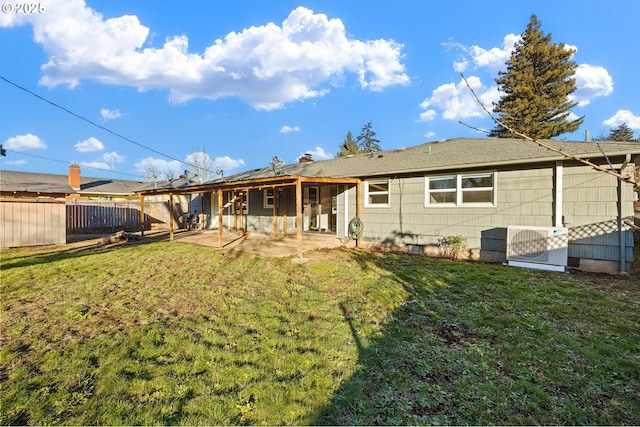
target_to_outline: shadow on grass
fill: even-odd
[[[345,303],[340,305],[345,321],[349,327],[358,350],[358,364],[355,374],[336,391],[332,401],[312,424],[322,425],[392,425],[450,423],[457,421],[443,414],[447,403],[443,402],[442,383],[454,381],[458,374],[447,362],[449,348],[459,345],[462,338],[459,332],[460,327],[446,320],[445,307],[429,304],[436,289],[452,286],[448,274],[430,269],[431,264],[425,265],[424,274],[416,275],[416,268],[425,258],[400,256],[389,262],[387,257],[361,252],[352,252],[353,258],[364,271],[377,267],[392,273],[391,279],[400,284],[408,296],[388,318],[379,336],[365,345],[358,331],[362,329],[362,325],[356,324],[358,317]],[[424,353],[427,349],[438,350],[432,354]],[[405,265],[398,270],[399,263]]]
[[[142,237],[134,240],[108,244],[98,243],[71,243],[66,245],[34,247],[13,249],[3,249],[8,255],[11,251],[18,250],[24,251],[23,254],[16,256],[3,256],[0,262],[2,271],[17,268],[45,264],[55,261],[94,255],[102,253],[107,253],[122,247],[133,245],[138,245],[147,244],[169,239],[165,236],[151,236],[149,237]],[[99,240],[97,236],[93,241],[97,242]]]
[[[336,390],[331,401],[312,423],[318,425],[398,425],[575,424],[636,424],[640,419],[640,402],[634,394],[640,375],[623,353],[614,353],[625,341],[608,343],[600,331],[592,330],[593,336],[602,335],[603,349],[568,328],[562,331],[562,321],[545,319],[544,309],[569,304],[564,300],[555,301],[545,284],[536,283],[536,276],[498,266],[477,265],[407,256],[385,256],[354,252],[353,257],[362,269],[382,268],[406,291],[407,298],[387,317],[380,333],[368,342],[359,335],[362,328],[348,305],[341,305],[344,317],[351,331],[359,352],[356,372]],[[527,293],[534,293],[532,308],[526,307]],[[589,357],[599,366],[590,366]],[[586,321],[578,316],[576,323]]]

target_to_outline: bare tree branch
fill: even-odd
[[[487,130],[475,127],[461,121],[458,121],[458,123],[462,125],[470,128],[481,133],[485,133],[488,134],[491,132]]]
[[[610,170],[594,163],[587,159],[583,159],[579,157],[548,145],[514,129],[496,118],[485,106],[467,80],[465,76],[461,73],[462,78],[478,103],[491,119],[497,124],[501,126],[525,140],[533,142],[546,149],[560,154],[565,157],[589,166],[597,170],[614,176],[622,181],[635,185],[634,177],[630,175],[623,175],[614,170]]]

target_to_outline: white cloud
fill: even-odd
[[[431,121],[435,119],[437,115],[436,111],[432,109],[430,109],[420,114],[418,121]],[[426,108],[430,105],[425,103],[428,101],[426,99],[421,105],[422,108]]]
[[[293,127],[286,125],[285,125],[281,127],[280,132],[281,133],[297,132],[301,130],[300,129],[298,126],[293,126]]]
[[[150,157],[145,158],[133,165],[138,172],[145,173],[148,166],[152,166],[156,170],[162,172],[169,171],[173,172],[172,176],[177,177],[184,173],[185,169],[192,170],[194,164],[202,165],[207,167],[209,175],[214,175],[218,170],[222,170],[226,172],[232,170],[242,167],[246,164],[243,159],[233,159],[228,156],[221,156],[213,158],[206,153],[201,151],[195,151],[185,157],[184,163],[177,161],[171,161]]]
[[[164,174],[165,171],[170,171],[174,173],[169,174],[177,178],[183,171],[182,164],[178,161],[167,161],[163,159],[159,159],[151,157],[147,157],[138,162],[134,163],[134,168],[139,172],[146,173],[148,167],[152,167],[156,170]]]
[[[107,170],[111,170],[112,168],[110,164],[106,162],[96,161],[86,162],[88,161],[82,161],[84,162],[80,162],[80,166],[97,169]]]
[[[574,113],[570,111],[567,117],[567,121],[574,121],[579,119],[580,117]]]
[[[453,67],[455,71],[459,73],[463,73],[467,68],[469,64],[467,58],[462,58],[462,59],[455,61],[454,62]]]
[[[432,121],[441,113],[442,118],[454,120],[486,115],[462,82],[457,84],[451,83],[441,85],[433,91],[431,97],[427,98],[420,106],[426,110],[420,114],[418,121]],[[521,39],[521,35],[507,34],[503,39],[501,47],[495,47],[487,49],[476,45],[468,46],[455,42],[443,43],[446,48],[459,51],[460,55],[453,63],[454,70],[461,73],[469,69],[476,71],[478,75],[487,75],[495,77],[499,71],[505,71],[506,67],[505,63],[509,60],[515,46]],[[607,70],[603,67],[586,64],[581,64],[576,69],[576,91],[568,97],[573,102],[577,102],[579,107],[587,105],[596,97],[609,95],[613,90],[613,81]],[[485,87],[480,83],[480,77],[471,76],[468,80],[487,109],[492,110],[492,104],[500,99],[500,93],[497,86]],[[577,51],[577,46],[564,44],[566,48]]]
[[[122,114],[118,109],[114,110],[111,110],[106,108],[102,108],[100,111],[101,116],[103,120],[110,120],[119,118],[123,115]]]
[[[223,156],[221,157],[215,157],[213,160],[213,164],[216,169],[221,169],[226,171],[236,169],[241,167],[245,165],[244,159],[233,159],[228,156]]]
[[[28,24],[33,26],[34,40],[42,45],[49,59],[42,67],[44,74],[40,83],[50,87],[65,84],[75,88],[82,79],[92,79],[103,83],[133,86],[143,90],[158,88],[169,88],[171,101],[182,102],[201,97],[212,99],[229,96],[238,96],[258,109],[274,109],[292,101],[325,95],[328,90],[319,86],[340,80],[345,74],[355,74],[361,87],[376,91],[389,86],[410,83],[401,60],[403,45],[392,40],[360,40],[349,38],[343,22],[303,7],[294,9],[280,26],[272,23],[246,28],[238,32],[231,32],[205,49],[202,54],[189,52],[189,41],[186,35],[167,37],[162,47],[147,47],[150,30],[135,16],[128,15],[107,19],[86,5],[83,0],[52,0],[47,3],[47,13],[27,15],[4,14],[0,25],[6,27]]]
[[[462,78],[458,84],[452,83],[441,85],[432,92],[432,96],[424,100],[419,106],[427,111],[420,114],[420,121],[428,121],[433,120],[436,116],[435,108],[442,110],[442,118],[450,120],[457,120],[466,119],[474,117],[484,117],[486,114],[476,100]],[[469,76],[467,80],[484,105],[490,110],[492,109],[492,104],[499,99],[499,93],[496,87],[494,86],[488,88],[483,85],[479,77],[475,76]]]
[[[425,138],[433,138],[436,134],[435,132],[429,131],[428,133],[427,131],[424,135]]]
[[[5,160],[5,162],[3,163],[10,165],[19,166],[27,164],[27,161],[23,159],[19,159],[21,160]]]
[[[13,137],[8,138],[3,144],[3,148],[10,150],[20,151],[24,151],[34,149],[45,149],[47,145],[44,141],[39,138],[39,137],[32,134],[27,134],[23,135],[17,135]]]
[[[124,156],[119,154],[115,151],[111,152],[107,152],[102,155],[102,159],[112,165],[116,163],[120,163],[124,162],[125,158]]]
[[[102,142],[94,137],[91,137],[83,141],[80,141],[74,145],[75,150],[79,152],[89,152],[100,151],[105,148]]]
[[[477,67],[486,68],[495,72],[506,68],[505,64],[510,57],[514,49],[515,44],[521,40],[521,35],[508,34],[503,39],[502,48],[494,47],[487,50],[481,47],[473,45],[470,49],[470,53],[473,59],[474,63]]]
[[[322,147],[318,146],[317,146],[312,150],[308,150],[303,153],[300,154],[301,157],[305,154],[309,154],[312,156],[313,160],[322,160],[331,159],[335,156],[331,153],[327,153]]]
[[[474,69],[483,68],[495,74],[497,72],[506,68],[505,63],[510,57],[516,43],[521,39],[521,35],[507,34],[504,38],[501,47],[494,47],[489,49],[485,49],[476,45],[470,46],[466,46],[460,43],[450,42],[443,44],[447,47],[460,50],[462,54],[461,58],[456,60],[453,65],[454,70],[460,73],[466,71],[471,63]]]
[[[576,91],[569,95],[569,100],[573,102],[578,102],[578,106],[586,106],[596,97],[609,95],[613,90],[613,80],[606,69],[600,66],[594,66],[586,64],[580,64],[577,68],[575,73],[576,85]]]
[[[116,163],[120,163],[124,162],[125,158],[124,156],[119,154],[116,151],[104,153],[101,157],[101,160],[87,161],[81,162],[80,165],[91,168],[109,170],[115,170]]]
[[[603,124],[611,127],[617,127],[625,123],[629,127],[633,129],[640,129],[640,116],[635,115],[629,110],[618,110],[612,117],[604,121],[603,120]]]

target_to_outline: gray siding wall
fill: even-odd
[[[489,233],[495,228],[504,228],[509,224],[522,225],[551,226],[553,219],[553,168],[541,168],[522,171],[498,171],[497,176],[497,198],[495,207],[425,207],[425,176],[392,179],[390,186],[390,207],[363,207],[363,221],[365,225],[364,238],[369,240],[398,243],[403,241],[414,244],[435,245],[442,236],[461,235],[467,239],[469,248],[480,251],[482,235]],[[504,251],[504,237],[502,231],[496,231],[493,238],[502,242],[494,249]]]
[[[620,235],[617,218],[618,212],[617,196],[618,190],[618,180],[613,176],[595,171],[586,166],[564,168],[564,181],[563,212],[570,231],[569,238],[569,257],[583,259],[614,261],[620,261]],[[622,200],[622,218],[633,218],[633,185],[622,182],[621,192]],[[625,246],[625,259],[630,262],[633,258],[633,233],[627,225],[623,224],[622,238]],[[626,174],[633,174],[633,165],[629,165],[625,171]]]
[[[264,207],[263,190],[252,190],[248,192],[248,214],[243,214],[243,220],[246,231],[269,234],[273,233],[273,207]],[[278,232],[281,236],[284,230],[284,213],[286,208],[287,220],[287,233],[291,234],[295,233],[295,190],[290,188],[285,188],[278,194]],[[217,194],[214,194],[211,201],[212,212],[209,218],[207,228],[218,229],[218,211]],[[223,228],[233,228],[233,209],[230,207],[223,210]],[[228,202],[228,195],[225,193],[224,204]],[[242,227],[238,221],[238,228]],[[284,207],[285,197],[287,203]],[[239,215],[237,219],[239,222]]]
[[[506,257],[506,228],[510,225],[535,226],[554,226],[555,217],[555,165],[547,165],[525,170],[497,170],[497,188],[496,205],[492,207],[425,207],[425,176],[420,176],[390,179],[390,207],[363,207],[364,239],[375,242],[416,244],[436,247],[439,237],[460,235],[468,240],[469,257],[489,261],[504,261]],[[569,244],[569,257],[591,260],[620,261],[620,237],[617,220],[617,179],[589,167],[564,164],[563,169],[563,192],[562,215],[570,222],[563,225],[570,229]],[[623,217],[633,217],[633,185],[622,183]],[[624,230],[622,237],[626,246],[624,256],[629,261],[633,259],[633,235],[628,226],[623,226]],[[632,173],[634,165],[628,165],[626,173]],[[338,205],[342,211],[343,202]],[[343,219],[339,213],[339,222]]]
[[[357,206],[356,193],[356,187],[353,185],[338,185],[337,206],[337,231],[336,233],[339,238],[343,238],[347,236],[347,228],[348,224],[356,215]],[[366,236],[367,225],[365,225],[364,231]],[[345,205],[345,196],[347,199],[347,204]],[[346,215],[345,212],[345,208],[346,206]]]

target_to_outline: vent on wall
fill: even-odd
[[[568,255],[568,229],[561,227],[512,226],[508,226],[507,233],[507,258],[508,264],[513,266],[556,271],[564,271],[567,265]]]

